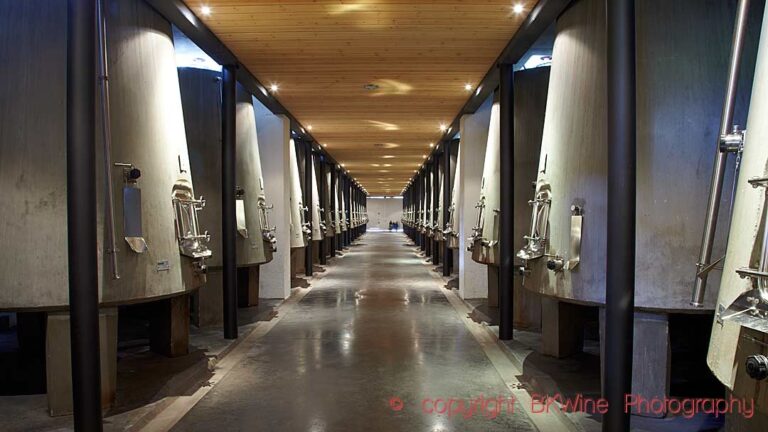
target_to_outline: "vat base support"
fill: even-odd
[[[238,269],[238,307],[243,308],[259,305],[259,266],[242,267]]]
[[[179,357],[189,353],[190,308],[188,295],[180,295],[154,302],[153,309],[154,309],[150,323],[150,348],[153,352],[170,357]]]
[[[668,314],[659,313],[635,312],[633,331],[634,336],[633,347],[632,394],[648,399],[656,397],[663,398],[669,395],[670,389],[671,350]],[[604,347],[606,319],[605,308],[600,309],[601,367],[601,380],[605,380],[605,363]],[[664,417],[645,411],[640,412],[634,409],[631,413],[647,417]]]
[[[488,297],[488,307],[499,308],[499,266],[487,265]]]
[[[58,416],[71,415],[73,411],[71,369],[70,320],[70,314],[66,312],[48,313],[46,327],[46,366],[48,407],[50,416]],[[104,308],[99,310],[99,339],[101,378],[101,399],[102,411],[110,408],[115,399],[117,380],[117,331],[118,313],[116,308]]]
[[[542,297],[541,302],[542,326],[541,354],[563,359],[583,351],[584,339],[585,307],[578,305],[557,300],[552,298]]]

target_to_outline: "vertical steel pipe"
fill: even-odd
[[[104,209],[105,221],[104,225],[107,244],[104,252],[109,255],[112,275],[112,279],[120,279],[118,264],[114,214],[114,196],[112,178],[113,169],[111,151],[112,144],[111,117],[109,85],[109,76],[107,40],[107,29],[105,13],[105,0],[97,0],[97,23],[99,47],[98,63],[99,67],[100,101],[103,151],[102,159],[104,175],[105,198]]]
[[[437,221],[438,219],[437,210],[439,206],[439,191],[440,159],[438,154],[435,154],[431,165],[433,174],[432,179],[432,186],[431,190],[432,198],[431,214],[430,219],[432,230],[431,248],[432,264],[435,265],[439,265],[440,261],[440,256],[439,243],[436,236],[435,231],[437,228]]]
[[[514,155],[514,69],[512,64],[500,64],[500,85],[499,89],[500,105],[500,199],[499,250],[499,266],[498,287],[500,320],[499,327],[499,339],[504,340],[513,340],[514,310],[513,275],[514,239]]]
[[[443,224],[437,229],[444,230],[450,216],[449,211],[451,204],[452,193],[451,170],[451,153],[453,145],[452,140],[446,140],[444,144],[444,149],[442,161],[443,167],[443,206],[442,210],[443,218]],[[451,275],[451,270],[453,254],[449,246],[449,242],[446,237],[443,243],[443,276],[447,277]]]
[[[608,432],[630,431],[630,413],[624,410],[624,397],[631,392],[632,374],[635,273],[636,185],[636,77],[635,0],[607,0],[607,87],[608,173],[607,222],[606,314],[604,376],[602,385],[603,395],[610,407],[603,418],[602,430]]]
[[[728,155],[728,151],[720,147],[722,137],[731,133],[738,83],[738,79],[747,24],[750,0],[739,0],[735,21],[728,73],[728,80],[721,118],[718,140],[716,144],[716,153],[710,186],[710,190],[701,247],[697,264],[697,272],[691,300],[691,305],[699,307],[703,305],[708,275],[711,265],[711,256],[716,233],[716,229]]]
[[[312,190],[313,161],[312,150],[312,142],[308,140],[303,142],[304,164],[304,188],[303,192],[304,198],[304,205],[306,209],[306,221],[309,225],[310,231],[314,231],[313,226],[313,212],[314,206]],[[313,273],[313,243],[312,234],[310,234],[305,251],[305,276],[311,277]]]
[[[318,180],[318,186],[319,198],[322,212],[320,214],[320,223],[324,225],[327,221],[327,215],[329,211],[328,200],[328,193],[327,189],[325,157],[321,153],[317,155]],[[319,261],[320,265],[327,265],[328,243],[328,239],[325,232],[322,232],[322,238],[320,242],[319,249],[320,250]],[[326,230],[330,229],[330,226],[326,225]]]
[[[236,240],[236,200],[235,196],[236,182],[236,121],[235,117],[236,107],[236,65],[225,65],[223,69],[222,90],[222,116],[222,227],[223,287],[223,315],[224,337],[229,340],[238,338],[237,317]]]
[[[96,0],[69,0],[67,7],[67,134],[67,210],[71,361],[74,421],[75,431],[102,431],[98,303],[97,210],[95,182],[96,159],[95,150],[95,92],[96,74],[94,68],[96,61]]]
[[[339,235],[338,226],[339,228],[338,220],[337,197],[337,185],[336,166],[331,163],[329,167],[330,179],[329,201],[331,206],[331,213],[334,230],[334,234],[331,240],[331,251],[330,256],[335,257],[339,249],[338,243]]]

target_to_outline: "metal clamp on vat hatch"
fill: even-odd
[[[325,216],[324,218],[325,213],[325,209],[321,207],[320,206],[319,211],[320,218],[319,225],[320,229],[323,235],[324,236],[327,232],[327,227],[324,221],[325,221]]]
[[[136,253],[141,254],[147,251],[148,247],[143,235],[141,190],[138,184],[138,180],[141,176],[141,171],[132,164],[128,163],[115,163],[114,166],[119,167],[123,169],[123,216],[124,238],[132,251]]]
[[[207,269],[203,261],[212,255],[211,250],[204,244],[210,241],[210,236],[207,231],[202,234],[197,213],[205,207],[205,201],[202,197],[195,199],[193,190],[188,180],[182,178],[177,180],[173,186],[172,195],[172,200],[175,211],[176,221],[175,219],[177,237],[181,254],[196,260],[194,264],[197,271],[203,272]]]
[[[245,210],[245,205],[244,200],[245,192],[242,187],[236,187],[235,193],[236,203],[236,225],[238,234],[245,239],[249,239]]]
[[[478,216],[476,224],[472,229],[472,235],[467,239],[469,244],[467,247],[467,251],[473,251],[475,243],[482,240],[483,228],[483,215],[485,207],[485,196],[481,196],[480,200],[478,202],[475,206],[476,209],[479,209]]]
[[[306,240],[308,241],[311,240],[311,236],[312,232],[310,224],[306,222],[307,218],[306,216],[309,211],[308,207],[303,206],[303,204],[299,204],[299,207],[301,215],[301,221],[302,231]]]
[[[755,288],[743,293],[736,298],[731,305],[725,308],[722,304],[718,305],[718,322],[727,321],[733,321],[742,326],[766,333],[768,332],[768,228],[764,220],[763,227],[761,249],[757,268],[743,267],[736,270],[737,274],[742,278],[753,278]],[[747,182],[755,188],[765,188],[764,205],[768,202],[768,176],[767,177],[753,178]]]
[[[523,238],[528,242],[521,250],[517,252],[516,257],[523,261],[523,269],[518,273],[526,275],[527,261],[534,260],[543,257],[547,246],[548,222],[551,203],[551,188],[549,184],[543,181],[538,184],[534,200],[528,202],[532,208],[530,230],[528,235]]]
[[[263,197],[259,197],[258,206],[260,213],[260,220],[262,228],[262,236],[265,242],[267,242],[271,244],[273,252],[277,252],[276,242],[276,238],[274,234],[276,230],[276,226],[270,227],[268,217],[268,211],[274,208],[274,205],[267,205],[265,200]]]

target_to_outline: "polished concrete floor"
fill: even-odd
[[[534,429],[519,404],[509,404],[509,391],[500,376],[440,289],[441,281],[434,277],[402,233],[368,233],[341,258],[337,258],[323,277],[312,282],[312,290],[263,337],[248,342],[248,353],[174,428],[178,431],[527,431]],[[497,410],[489,399],[506,398]],[[445,402],[450,400],[453,413],[449,417]]]

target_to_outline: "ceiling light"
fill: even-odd
[[[471,84],[467,83],[464,86],[464,90],[467,91],[472,91],[473,86]]]
[[[513,6],[513,12],[516,14],[520,14],[524,11],[524,7],[523,4],[519,3]]]
[[[322,144],[323,147],[327,147],[328,146],[327,143]]]
[[[444,132],[448,130],[448,126],[444,124],[440,124],[439,129],[443,132]]]
[[[279,85],[276,83],[272,83],[270,86],[270,91],[273,93],[277,93],[279,90]]]
[[[341,163],[341,167],[345,167],[345,164],[343,163]]]
[[[425,160],[427,157],[426,153],[425,155],[422,155],[422,156]]]
[[[312,125],[308,125],[307,128],[307,130],[311,131],[313,130],[313,126]]]
[[[429,143],[429,147],[432,148],[434,147],[434,143]]]
[[[210,16],[212,11],[211,12],[211,8],[208,6],[202,6],[201,9],[201,14],[205,16]]]
[[[385,156],[381,156],[381,158],[386,159],[391,159],[397,157],[393,155],[383,155]]]

